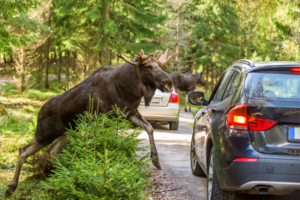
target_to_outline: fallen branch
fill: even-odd
[[[7,113],[3,106],[2,105],[0,101],[0,116],[5,115],[7,115]]]
[[[174,188],[172,189],[166,190],[155,192],[156,193],[160,193],[165,192],[177,190],[182,188]]]

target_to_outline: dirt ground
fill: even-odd
[[[190,166],[190,144],[193,129],[187,125],[194,121],[192,115],[181,110],[180,113],[180,125],[178,131],[170,131],[168,126],[154,124],[154,136],[161,166],[162,166],[162,171],[152,166],[153,172],[152,178],[155,185],[148,189],[152,191],[149,195],[149,199],[173,199],[206,200],[207,196],[206,192],[207,185],[206,178],[194,176],[191,171]],[[300,192],[287,196],[270,196],[248,195],[236,195],[235,200],[248,200],[252,199],[259,200],[300,200]],[[149,145],[148,136],[144,130],[140,137],[143,141],[143,145]]]

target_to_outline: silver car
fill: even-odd
[[[171,130],[177,130],[179,125],[179,113],[180,109],[179,104],[179,96],[176,92],[174,88],[173,87],[173,92],[168,93],[164,92],[164,93],[157,89],[151,101],[150,106],[146,107],[144,101],[144,99],[142,99],[139,107],[138,108],[139,112],[142,114],[143,118],[150,122],[151,123],[169,124],[170,131]]]

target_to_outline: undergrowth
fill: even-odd
[[[76,127],[69,129],[65,132],[69,143],[65,149],[52,161],[56,169],[52,171],[54,173],[49,178],[43,181],[33,181],[29,179],[19,186],[13,197],[15,199],[22,197],[33,199],[109,199],[113,200],[118,199],[145,199],[147,195],[145,191],[150,182],[149,181],[150,172],[148,167],[149,163],[149,156],[141,157],[136,154],[136,151],[149,151],[148,147],[138,147],[141,140],[137,138],[140,133],[138,130],[129,130],[132,126],[131,122],[125,120],[126,115],[117,108],[114,108],[114,110],[105,114],[101,114],[86,112],[80,116],[76,122]],[[30,180],[29,184],[24,183]]]

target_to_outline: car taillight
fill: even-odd
[[[263,131],[267,130],[272,127],[276,124],[276,122],[269,120],[258,118],[251,116],[249,116],[248,119],[248,130],[253,131]]]
[[[247,130],[247,104],[243,104],[235,107],[228,112],[227,119],[227,126],[232,129],[241,130]]]
[[[291,68],[290,71],[294,74],[300,74],[300,68]]]
[[[179,98],[178,94],[171,93],[169,101],[171,103],[179,103]]]
[[[260,159],[256,158],[237,158],[235,159],[234,160],[234,161],[243,162],[256,162]]]
[[[300,68],[291,68],[290,71],[296,72],[300,72]]]
[[[243,104],[235,107],[228,112],[227,119],[227,126],[232,129],[239,130],[259,131],[264,131],[271,128],[272,127],[277,123],[273,121],[252,116],[248,116],[247,111],[247,104]]]

